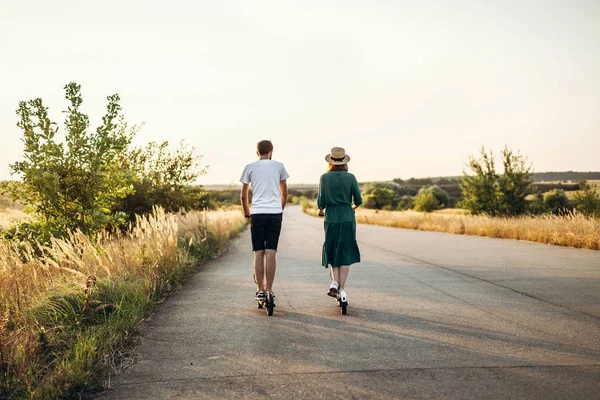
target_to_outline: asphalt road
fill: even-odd
[[[363,262],[352,267],[347,285],[350,305],[346,316],[341,315],[333,300],[325,295],[329,284],[328,271],[319,265],[323,235],[322,220],[302,214],[299,206],[286,209],[280,246],[276,284],[277,306],[273,317],[255,307],[249,232],[244,233],[223,256],[204,265],[181,291],[164,302],[148,324],[138,349],[137,363],[117,377],[103,399],[212,398],[387,399],[391,398],[600,399],[600,252],[513,241],[358,225],[358,236]]]

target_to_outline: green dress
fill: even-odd
[[[360,254],[356,239],[356,221],[352,203],[357,206],[362,205],[362,198],[358,182],[353,174],[340,170],[334,170],[321,175],[317,205],[321,209],[325,209],[325,220],[324,224],[325,234],[325,241],[322,252],[322,264],[326,269],[329,265],[333,267],[346,266],[360,262]]]

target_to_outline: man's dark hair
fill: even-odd
[[[260,155],[266,155],[273,150],[273,145],[271,141],[269,140],[263,140],[257,143],[257,151],[258,151]]]

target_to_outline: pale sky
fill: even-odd
[[[461,174],[469,155],[477,153],[482,144],[498,153],[506,143],[529,157],[536,171],[600,169],[600,1],[590,0],[359,1],[355,0],[145,1],[22,1],[0,0],[0,180],[10,178],[8,164],[20,159],[22,133],[16,126],[18,101],[42,97],[53,120],[62,124],[66,103],[63,86],[72,80],[82,85],[85,110],[89,115],[94,129],[101,121],[108,95],[118,93],[129,124],[145,123],[135,143],[168,140],[177,144],[182,138],[195,147],[210,169],[198,182],[208,184],[237,182],[245,164],[255,160],[255,142],[270,138],[275,145],[274,158],[283,162],[290,173],[289,183],[315,183],[326,168],[324,157],[334,145],[344,147],[352,159],[349,169],[362,181]]]

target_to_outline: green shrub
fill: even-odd
[[[394,192],[387,188],[375,188],[371,194],[375,200],[376,204],[376,208],[381,209],[385,207],[391,207],[394,194]]]
[[[436,185],[432,185],[424,188],[424,190],[430,191],[435,197],[440,205],[440,208],[444,208],[448,206],[449,202],[449,197],[448,193]]]
[[[417,211],[431,212],[432,211],[443,208],[448,205],[449,199],[448,194],[436,185],[433,185],[421,188],[414,199],[414,209]]]
[[[543,201],[545,208],[554,214],[559,214],[565,212],[568,208],[568,198],[563,190],[559,189],[553,189],[543,194]]]
[[[526,210],[525,197],[531,192],[532,176],[531,167],[527,162],[527,158],[517,154],[505,147],[502,152],[504,171],[502,175],[496,173],[494,158],[492,152],[488,153],[482,147],[479,159],[471,157],[469,161],[469,166],[472,172],[469,176],[465,171],[461,181],[462,200],[457,204],[461,207],[469,210],[474,214],[486,213],[492,216],[513,216],[523,214]]]
[[[412,209],[414,207],[415,203],[414,197],[407,195],[401,197],[397,205],[396,210],[401,211]]]
[[[51,121],[48,112],[41,99],[20,102],[17,111],[20,120],[16,125],[23,130],[24,151],[22,160],[11,165],[11,171],[21,177],[22,185],[5,186],[13,199],[31,207],[38,218],[40,229],[58,236],[64,236],[67,231],[78,230],[88,234],[124,223],[121,213],[110,212],[115,201],[128,195],[133,190],[128,179],[129,173],[120,168],[119,161],[124,158],[136,129],[129,131],[123,120],[118,95],[109,96],[106,115],[102,118],[102,123],[95,131],[91,130],[88,116],[81,111],[82,98],[80,85],[71,82],[65,86],[66,98],[70,104],[66,113],[64,142],[56,141],[57,125]]]
[[[577,202],[576,209],[580,212],[586,216],[600,218],[600,197],[596,191],[586,182],[582,181],[580,184],[581,190],[575,194],[575,201]]]
[[[543,195],[538,193],[539,194],[530,194],[525,198],[526,202],[526,213],[530,215],[539,215],[549,212],[545,204],[543,199]]]
[[[416,211],[429,212],[439,209],[441,207],[439,201],[435,196],[432,191],[421,189],[417,195],[414,199],[414,208]]]
[[[370,194],[366,194],[364,195],[363,196],[363,202],[362,207],[366,208],[367,209],[375,209],[377,208],[377,204],[374,196]]]

